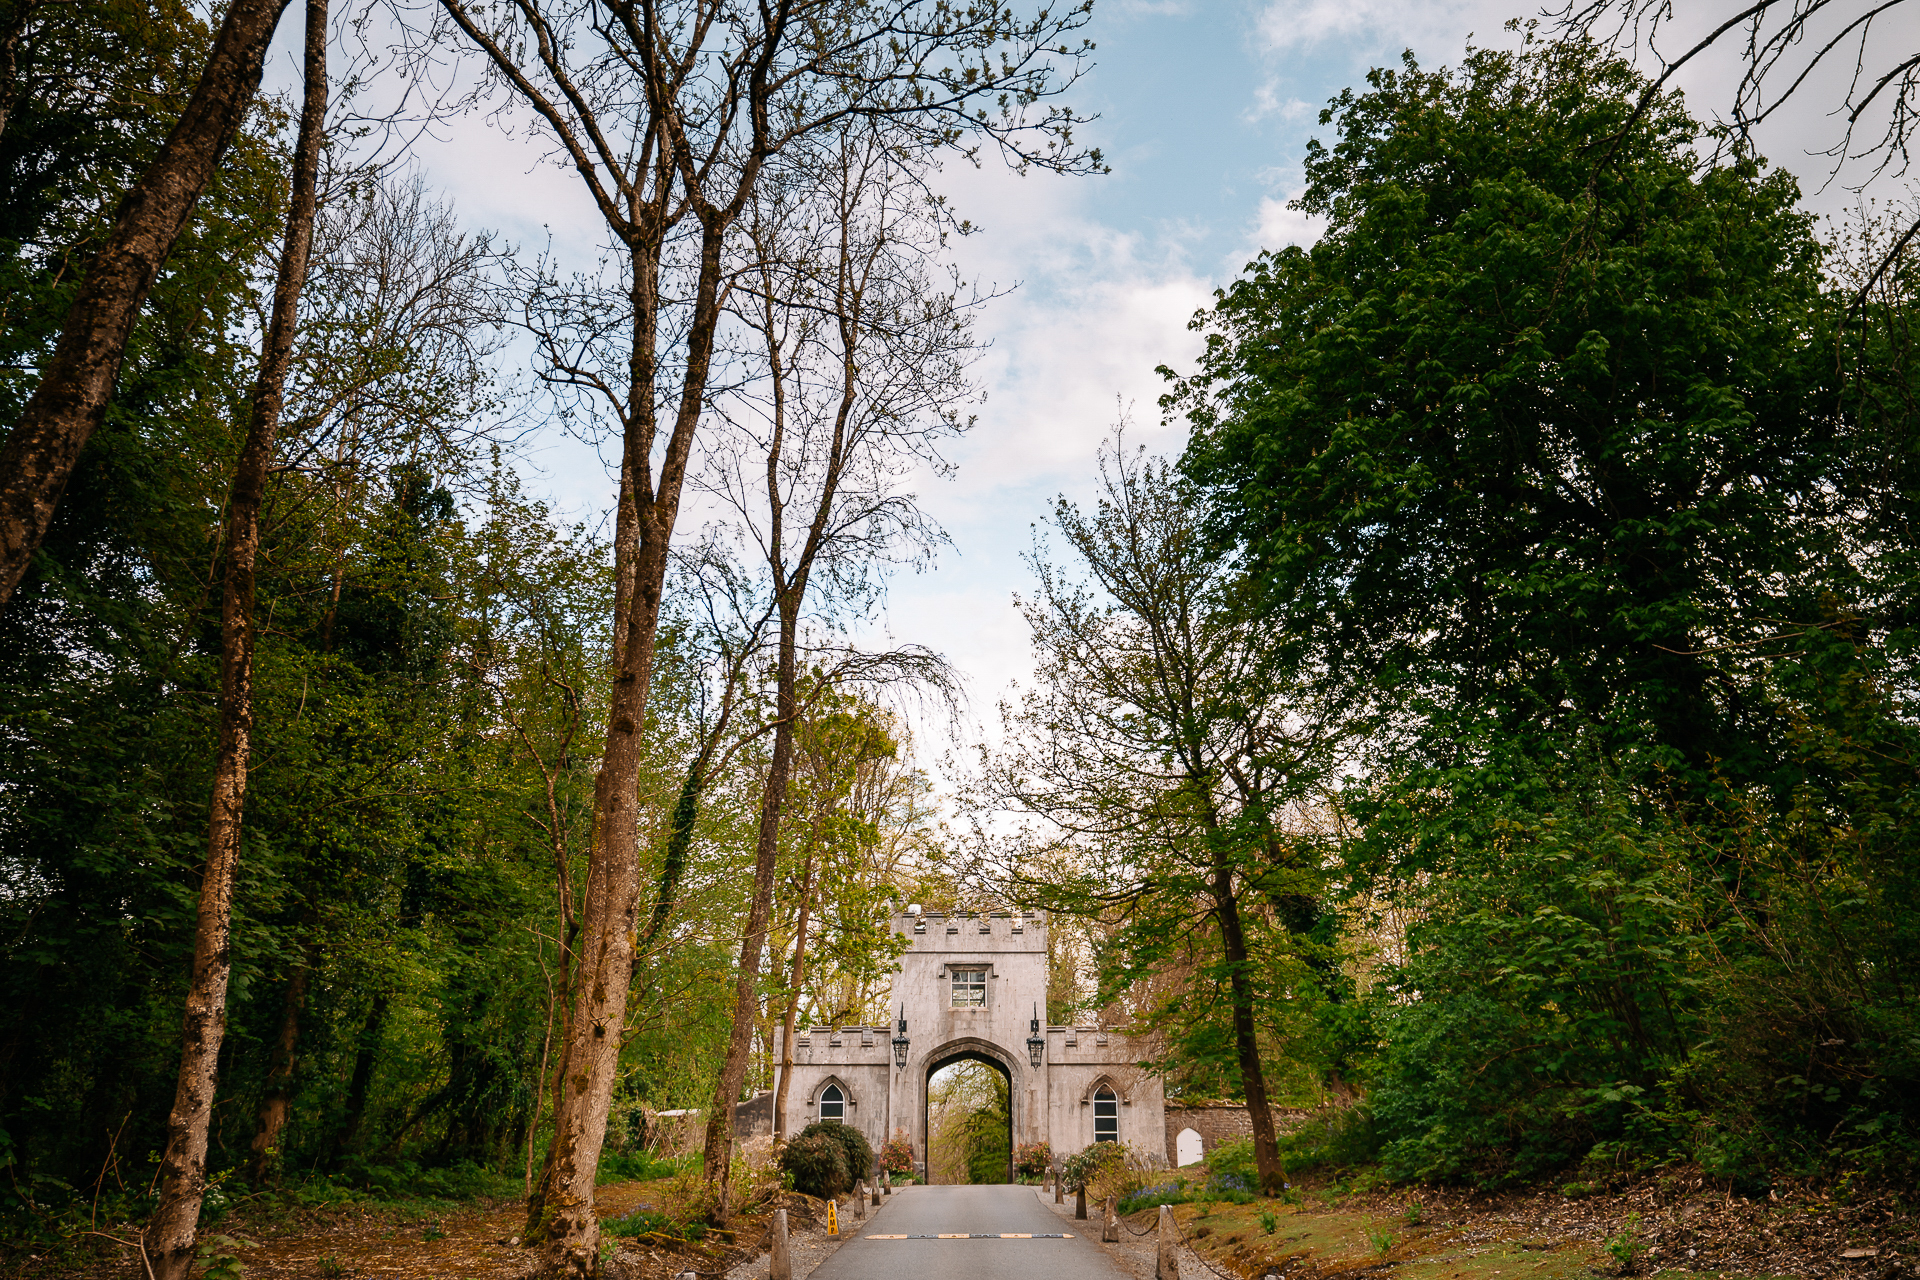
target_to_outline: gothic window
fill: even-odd
[[[819,1099],[819,1120],[840,1122],[844,1119],[845,1097],[839,1086],[830,1083],[822,1092]]]
[[[957,969],[952,972],[952,992],[951,1003],[953,1007],[985,1006],[986,972],[980,969]]]
[[[1110,1088],[1103,1086],[1095,1092],[1093,1099],[1094,1123],[1094,1142],[1118,1141],[1118,1098]]]

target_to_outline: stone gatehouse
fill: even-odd
[[[1045,1025],[1047,948],[1045,916],[1031,913],[899,914],[891,925],[908,942],[887,1000],[895,1019],[890,1027],[811,1027],[796,1033],[788,1120],[794,1131],[817,1119],[835,1118],[858,1127],[876,1149],[891,1136],[911,1141],[918,1175],[926,1177],[928,1080],[940,1067],[966,1060],[980,1061],[1004,1074],[1009,1084],[1013,1144],[1047,1141],[1056,1153],[1074,1152],[1099,1139],[1116,1139],[1150,1152],[1165,1146],[1167,1131],[1162,1080],[1137,1065],[1146,1050],[1117,1029]],[[736,1110],[736,1131],[744,1136],[771,1131],[771,1095],[764,1095]],[[776,1038],[774,1061],[783,1056]]]

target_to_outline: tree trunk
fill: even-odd
[[[389,1006],[389,994],[383,991],[376,995],[360,1036],[341,1121],[333,1139],[333,1159],[336,1164],[349,1152],[357,1137],[367,1106],[372,1078]]]
[[[267,48],[287,0],[234,0],[215,40],[210,59],[183,114],[152,165],[128,193],[109,238],[90,267],[51,358],[0,457],[0,605],[4,605],[27,571],[84,445],[104,415],[133,324],[163,264],[247,112],[259,84]]]
[[[215,1094],[229,976],[232,894],[240,847],[253,722],[252,667],[255,639],[253,615],[260,512],[280,417],[300,297],[306,279],[315,210],[318,157],[325,125],[327,0],[308,0],[305,40],[305,95],[294,159],[291,198],[274,299],[245,438],[236,466],[228,505],[222,609],[220,732],[209,817],[208,851],[197,915],[192,975],[186,1001],[181,1064],[161,1165],[159,1202],[142,1243],[156,1280],[185,1280],[192,1261],[205,1180],[208,1129]],[[226,25],[231,28],[250,0],[237,0]],[[260,44],[271,34],[272,22],[263,20]],[[256,56],[247,93],[260,74]]]
[[[0,135],[3,137],[17,90],[17,71],[19,42],[29,21],[41,4],[41,0],[0,0]]]
[[[576,993],[561,1064],[563,1091],[555,1110],[553,1147],[530,1203],[525,1240],[544,1246],[542,1269],[551,1276],[588,1277],[598,1270],[599,1222],[594,1210],[594,1185],[625,1027],[637,942],[639,879],[637,807],[641,732],[649,695],[670,541],[696,429],[704,406],[717,324],[724,225],[704,225],[684,380],[672,432],[655,489],[649,474],[653,443],[654,347],[660,241],[651,231],[632,240],[634,343],[631,398],[623,448],[623,496],[631,493],[634,549],[631,593],[615,620],[616,660],[604,758],[595,791],[595,822],[576,964]]]
[[[292,975],[284,1001],[282,1023],[257,1120],[256,1133],[252,1142],[247,1175],[249,1183],[256,1187],[263,1186],[278,1173],[280,1140],[288,1119],[301,1018],[304,1010],[311,969],[309,962],[303,958]]]
[[[797,594],[782,601],[776,701],[776,729],[763,795],[756,848],[754,890],[742,941],[733,1018],[726,1054],[717,1080],[705,1138],[703,1173],[709,1183],[717,1182],[726,1169],[730,1154],[733,1108],[744,1081],[754,1021],[758,979],[769,923],[780,826],[791,766],[797,706]]]
[[[778,479],[785,439],[786,384],[781,351],[772,314],[773,299],[771,289],[761,299],[768,348],[773,427],[765,468],[769,515],[766,556],[777,596],[780,624],[776,673],[775,737],[765,784],[757,839],[754,889],[742,941],[734,1011],[727,1050],[716,1084],[703,1151],[703,1174],[712,1185],[730,1169],[732,1110],[744,1081],[757,1000],[757,982],[770,919],[779,834],[791,768],[797,717],[797,624],[813,561],[832,502],[837,465],[831,466],[811,527],[792,573],[785,572],[785,507]],[[836,445],[844,434],[844,412],[836,427]],[[718,1205],[722,1220],[727,1208],[724,1192]]]
[[[773,1134],[775,1141],[784,1141],[787,1136],[787,1107],[793,1063],[793,1050],[797,1013],[805,971],[806,948],[813,884],[815,850],[810,848],[804,869],[795,940],[795,950],[789,982],[789,996],[783,1016],[780,1073],[773,1110]]]
[[[1254,1143],[1256,1169],[1263,1195],[1277,1195],[1284,1179],[1259,1053],[1254,1021],[1252,985],[1247,973],[1248,952],[1229,868],[1216,868],[1213,890],[1229,972],[1230,993],[1237,1053]],[[1222,838],[1216,830],[1211,837]]]

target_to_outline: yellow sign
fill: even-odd
[[[829,1200],[827,1207],[827,1235],[832,1236],[838,1236],[837,1214],[837,1201]]]

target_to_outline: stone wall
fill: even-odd
[[[733,1136],[742,1141],[762,1136],[770,1136],[772,1132],[773,1114],[775,1095],[770,1089],[758,1092],[752,1100],[735,1104],[733,1111]]]
[[[1188,1106],[1175,1101],[1165,1103],[1165,1152],[1169,1165],[1179,1165],[1178,1136],[1182,1131],[1191,1129],[1200,1136],[1202,1155],[1209,1153],[1218,1145],[1252,1137],[1251,1117],[1244,1105],[1225,1104]],[[1283,1136],[1294,1131],[1313,1113],[1310,1109],[1274,1107],[1271,1111],[1277,1135]]]

